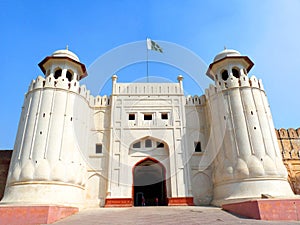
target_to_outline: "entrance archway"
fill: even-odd
[[[164,166],[156,160],[151,158],[146,158],[136,164],[133,170],[133,192],[134,206],[158,206],[167,205],[166,189],[165,170]]]

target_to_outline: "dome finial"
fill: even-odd
[[[69,46],[67,44],[66,46],[66,50],[68,50]]]
[[[226,50],[227,49],[225,45],[224,46],[224,50]]]

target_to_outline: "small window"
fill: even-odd
[[[161,113],[161,119],[166,120],[168,119],[168,113]]]
[[[160,142],[157,142],[157,148],[164,148],[164,143]]]
[[[129,114],[129,120],[135,120],[135,114]]]
[[[140,148],[141,146],[141,142],[138,142],[133,144],[133,148]]]
[[[201,146],[201,142],[194,142],[195,152],[202,152]]]
[[[96,144],[96,154],[101,154],[102,152],[102,144]]]
[[[148,138],[145,142],[145,147],[148,148],[152,147],[152,141],[149,139]]]
[[[240,78],[240,74],[238,70],[239,69],[233,68],[232,71],[233,76],[237,78]]]
[[[226,70],[224,70],[221,75],[222,75],[222,78],[225,82],[227,80],[229,76],[228,75],[228,71]]]
[[[144,120],[152,120],[152,114],[144,114]]]

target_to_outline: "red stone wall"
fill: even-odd
[[[0,150],[0,200],[2,199],[5,187],[7,177],[10,161],[12,154],[12,150]]]
[[[289,175],[289,181],[293,190],[296,194],[300,194],[300,128],[296,129],[296,130],[291,128],[286,130],[287,129],[280,128],[282,129],[276,130],[276,132],[278,141],[280,149],[282,153],[283,159],[283,161],[288,171]]]

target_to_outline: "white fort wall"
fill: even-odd
[[[148,157],[155,159],[164,165],[166,170],[167,186],[167,197],[182,197],[191,196],[190,170],[185,149],[186,149],[186,138],[185,111],[184,107],[185,103],[185,98],[182,91],[181,83],[177,84],[155,83],[136,83],[128,84],[116,83],[116,78],[113,82],[113,91],[111,99],[112,109],[111,120],[112,122],[110,162],[108,181],[108,198],[132,198],[132,183],[133,177],[132,170],[138,162]],[[162,149],[146,149],[144,145],[139,149],[135,149],[131,146],[138,141],[142,143],[147,139],[151,140],[155,145],[155,142],[163,142],[166,146]],[[144,114],[152,115],[152,119],[148,121],[143,118]],[[161,113],[168,114],[168,119],[161,119]],[[134,120],[128,120],[129,114],[134,114]]]
[[[209,205],[212,199],[213,191],[212,175],[212,171],[211,162],[207,156],[207,150],[208,141],[210,137],[210,120],[207,108],[207,103],[205,95],[200,96],[187,96],[186,99],[185,112],[186,110],[186,133],[187,145],[186,149],[191,170],[191,184],[193,199],[195,205]],[[195,143],[200,141],[201,148],[201,152],[195,152]]]
[[[85,206],[104,206],[107,194],[108,160],[110,145],[110,115],[111,111],[110,106],[110,98],[106,96],[101,97],[99,96],[94,97],[90,96],[90,101],[91,112],[90,117],[91,123],[90,130],[88,140],[88,149],[86,153],[86,158],[88,165],[88,175],[86,187],[86,199]],[[102,153],[97,154],[95,150],[95,144],[102,144]]]
[[[260,198],[262,193],[277,197],[295,197],[287,181],[287,172],[283,164],[275,133],[274,126],[267,98],[261,81],[254,77],[248,78],[247,73],[253,65],[250,59],[233,50],[225,50],[217,55],[208,70],[207,75],[215,81],[215,85],[210,85],[202,96],[184,96],[182,76],[178,76],[178,83],[117,83],[117,75],[112,76],[112,96],[92,96],[84,85],[80,86],[79,80],[87,75],[85,67],[74,53],[67,50],[59,50],[44,59],[39,65],[47,78],[39,77],[31,83],[25,98],[7,181],[6,189],[1,204],[57,204],[84,207],[114,206],[119,204],[128,206],[134,204],[135,168],[142,162],[152,163],[159,162],[156,166],[163,174],[166,202],[173,204],[191,204],[192,198],[195,205],[220,205],[224,203],[254,198]],[[224,70],[230,72],[223,78]]]
[[[39,77],[31,83],[30,87],[25,99],[11,168],[9,173],[6,194],[2,202],[6,204],[22,202],[33,203],[45,203],[93,206],[103,206],[107,197],[132,197],[132,169],[137,162],[147,157],[155,158],[164,165],[166,172],[168,197],[186,197],[199,192],[199,187],[194,186],[199,183],[198,167],[199,159],[192,161],[193,166],[189,164],[191,158],[199,158],[202,154],[193,154],[195,141],[205,142],[204,135],[199,139],[198,132],[194,133],[194,127],[191,132],[186,125],[185,104],[199,106],[201,97],[185,98],[179,84],[153,84],[132,86],[127,84],[117,84],[118,87],[131,87],[134,92],[138,90],[139,94],[125,93],[114,94],[111,99],[105,96],[90,96],[84,85],[80,87],[77,81],[70,82],[62,77],[56,79],[50,74],[46,79]],[[164,149],[149,153],[133,151],[130,145],[135,141],[144,139],[149,136],[154,141],[161,141],[166,144]],[[142,121],[141,115],[146,112],[154,113],[156,117],[149,125]],[[132,110],[137,113],[137,122],[135,126],[127,117]],[[95,146],[98,142],[103,145],[103,154],[95,154]],[[168,113],[169,118],[166,122],[160,118],[160,112]],[[115,98],[116,103],[114,109],[110,111],[110,102]],[[190,120],[190,124],[203,119],[196,115],[195,119]],[[194,185],[192,188],[191,171],[192,166]],[[193,140],[189,141],[189,135],[193,133]],[[33,192],[36,187],[41,192]],[[190,114],[188,118],[193,118]],[[188,148],[188,153],[184,150]],[[208,186],[204,182],[203,186]]]

